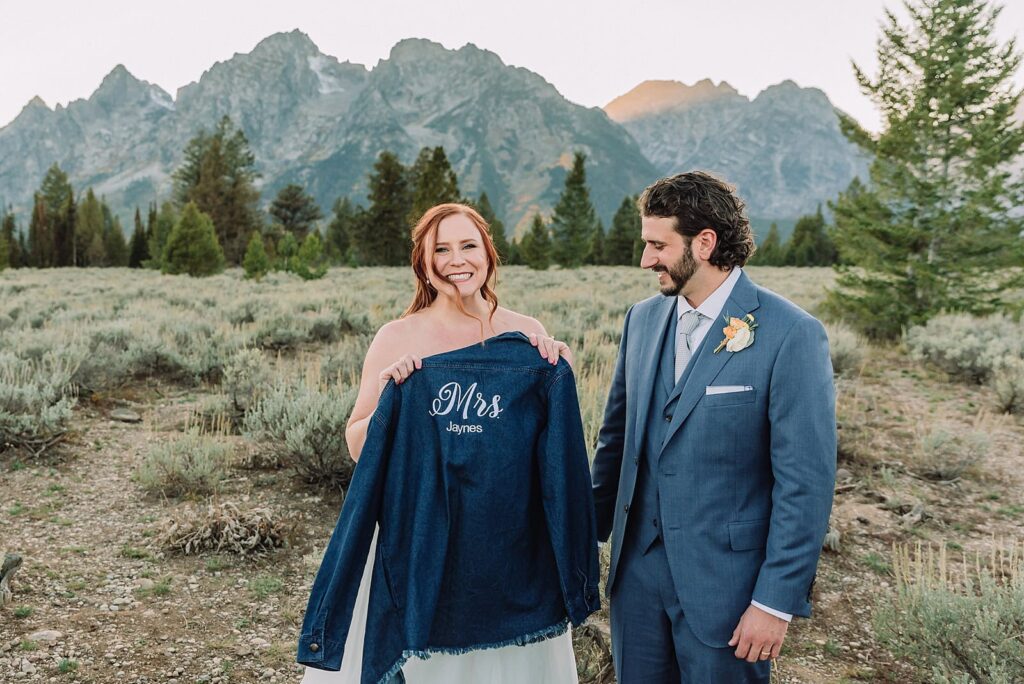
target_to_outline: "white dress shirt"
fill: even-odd
[[[742,272],[741,268],[735,267],[725,281],[703,302],[695,310],[702,315],[699,323],[690,336],[691,346],[695,353],[701,343],[710,332],[724,327],[725,323],[722,319],[723,310]],[[771,608],[752,600],[750,604],[772,615],[788,622],[792,620],[792,615]],[[694,308],[687,301],[684,296],[677,296],[677,318]],[[740,317],[748,312],[742,311],[726,312],[730,316]],[[708,341],[717,345],[718,341]]]

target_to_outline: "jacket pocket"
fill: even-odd
[[[714,394],[705,394],[702,400],[703,406],[711,408],[725,406],[733,406],[746,404],[755,402],[756,396],[756,389]]]
[[[765,548],[769,529],[769,519],[728,523],[730,546],[733,551],[741,551]]]

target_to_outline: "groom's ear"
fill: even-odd
[[[709,261],[716,247],[718,239],[717,233],[712,228],[705,228],[694,236],[691,242],[691,250],[696,260],[703,261]]]

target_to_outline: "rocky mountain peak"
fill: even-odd
[[[320,50],[308,35],[297,29],[287,32],[280,32],[272,34],[258,43],[249,54],[258,57],[273,57],[287,54],[292,55],[306,56],[319,54]]]
[[[616,98],[603,108],[611,119],[620,123],[670,110],[683,109],[702,103],[720,100],[747,100],[724,80],[716,86],[710,79],[703,79],[691,86],[677,81],[665,80],[651,80],[643,82],[625,94]]]
[[[426,60],[443,59],[448,55],[449,51],[441,44],[427,39],[417,38],[407,38],[401,40],[392,47],[388,58],[389,62],[397,64]]]
[[[148,96],[151,86],[130,73],[124,65],[118,63],[104,78],[99,86],[89,98],[91,102],[109,107],[128,102],[134,102],[144,97]]]

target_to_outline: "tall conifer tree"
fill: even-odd
[[[575,152],[573,166],[566,178],[564,188],[559,200],[554,209],[551,223],[554,260],[564,267],[574,268],[583,264],[588,252],[589,244],[592,239],[597,222],[596,213],[590,199],[586,181],[585,164],[586,156],[581,152]]]
[[[777,224],[772,221],[767,235],[760,245],[759,245],[750,261],[752,265],[777,266],[784,265],[786,258],[786,254],[781,239]]]
[[[847,118],[842,121],[844,133],[871,156],[870,184],[854,183],[832,206],[841,261],[854,267],[840,266],[836,287],[827,300],[828,308],[874,338],[896,339],[905,328],[922,323],[942,310],[984,314],[1004,307],[1003,293],[1023,285],[1021,242],[1022,218],[1011,209],[1024,205],[1024,184],[1010,175],[1009,166],[1024,150],[1024,126],[1013,118],[1022,94],[1013,79],[1022,61],[1013,39],[1000,46],[994,34],[999,8],[984,0],[914,0],[906,2],[910,24],[904,25],[889,11],[877,47],[879,71],[874,79],[853,65],[861,89],[880,107],[884,129],[875,137]]]
[[[551,264],[552,242],[549,231],[540,214],[536,214],[529,230],[524,237],[520,246],[520,255],[524,264],[535,270],[546,270]]]
[[[332,218],[327,230],[325,244],[327,255],[331,262],[335,264],[347,263],[349,259],[354,236],[358,227],[358,211],[347,197],[340,197],[335,201],[332,211]]]
[[[312,196],[308,195],[300,185],[290,184],[282,187],[270,206],[269,213],[273,220],[275,237],[279,237],[279,230],[293,233],[300,242],[308,235],[310,231],[316,229],[316,223],[324,216]]]
[[[211,217],[228,262],[235,264],[240,263],[252,231],[260,229],[261,223],[258,207],[259,193],[253,184],[259,175],[255,170],[255,159],[244,132],[236,128],[229,117],[224,116],[218,123],[213,133],[209,134],[202,130],[189,142],[185,150],[183,164],[174,172],[174,198],[180,207],[193,200],[198,209]]]
[[[436,205],[444,203],[459,202],[461,198],[456,175],[448,160],[443,147],[439,146],[433,148],[423,147],[409,172],[412,197],[412,204],[408,221],[409,225],[414,225],[427,210]]]
[[[8,265],[12,268],[21,268],[26,266],[25,259],[25,255],[22,250],[23,237],[17,227],[15,217],[11,208],[9,206],[0,221],[0,235],[2,235],[7,245],[8,255]]]
[[[633,258],[635,245],[640,237],[640,217],[635,198],[630,196],[626,196],[614,215],[611,228],[605,240],[604,254],[606,263],[610,265],[633,265]]]
[[[504,223],[497,217],[486,192],[482,192],[476,204],[476,207],[481,216],[489,225],[492,239],[500,260],[504,263],[511,263],[510,258],[510,246],[506,233]]]
[[[408,265],[410,250],[410,227],[408,220],[411,208],[411,193],[408,185],[406,170],[395,155],[387,150],[380,154],[369,177],[369,207],[360,223],[356,245],[359,263],[366,265]]]
[[[107,262],[105,245],[103,240],[104,230],[104,213],[100,202],[90,187],[86,192],[85,197],[79,204],[77,211],[76,232],[76,264],[80,266],[104,266]]]
[[[148,247],[147,232],[142,222],[140,211],[136,206],[134,221],[134,230],[131,239],[129,249],[129,267],[134,268],[141,268],[150,258]]]

